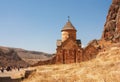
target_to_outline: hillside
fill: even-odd
[[[18,56],[17,52],[14,51],[16,50],[9,48],[11,49],[7,48],[2,48],[4,47],[0,48],[0,67],[3,66],[1,67],[12,66],[21,66],[26,67],[28,65],[30,65],[24,61]]]
[[[28,63],[32,65],[38,62],[38,61],[42,61],[47,60],[50,58],[51,58],[52,55],[47,53],[35,51],[30,51],[22,49],[15,49],[14,47],[15,50],[18,54],[18,56]]]
[[[34,51],[30,51],[22,49],[16,48],[12,48],[4,47],[0,46],[0,66],[20,66],[18,65],[23,66],[31,65],[38,62],[39,61],[45,60],[51,57],[51,55],[46,53]]]
[[[112,46],[107,48],[99,53],[95,59],[85,62],[73,64],[66,64],[54,65],[50,65],[34,67],[35,70],[36,68],[36,72],[33,72],[28,78],[23,81],[24,82],[119,82],[120,80],[119,75],[120,77],[120,44],[119,46],[114,45]]]

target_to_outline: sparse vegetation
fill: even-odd
[[[120,77],[119,79],[120,75],[120,47],[114,47],[110,48],[105,51],[103,51],[98,54],[96,59],[91,60],[87,62],[78,63],[72,64],[68,64],[52,65],[47,65],[35,67],[34,69],[36,69],[36,72],[33,72],[28,78],[23,81],[24,82],[120,82]]]
[[[39,61],[41,61],[49,59],[51,56],[50,54],[41,52],[34,51],[30,51],[18,48],[14,48],[4,47],[0,46],[0,66],[4,67],[9,66],[15,66],[19,65],[17,66],[22,65],[23,66],[32,65],[38,62]]]

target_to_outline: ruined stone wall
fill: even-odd
[[[97,48],[94,46],[90,44],[84,49],[83,54],[83,61],[85,61],[95,58],[99,52],[98,48]]]

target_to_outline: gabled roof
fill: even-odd
[[[62,29],[61,31],[70,30],[75,30],[76,31],[75,27],[74,27],[70,21],[69,19],[68,21]]]

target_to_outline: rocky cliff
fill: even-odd
[[[106,17],[106,22],[104,26],[104,30],[102,36],[102,38],[101,39],[106,41],[119,42],[120,42],[120,0],[113,0],[108,12],[107,19]]]
[[[104,28],[101,39],[99,40],[93,40],[88,44],[84,50],[84,60],[89,60],[96,57],[97,53],[98,53],[103,50],[104,50],[110,46],[111,45],[115,43],[119,43],[120,41],[120,0],[112,0],[112,3],[108,11],[108,16],[107,14],[106,21],[104,27]]]

